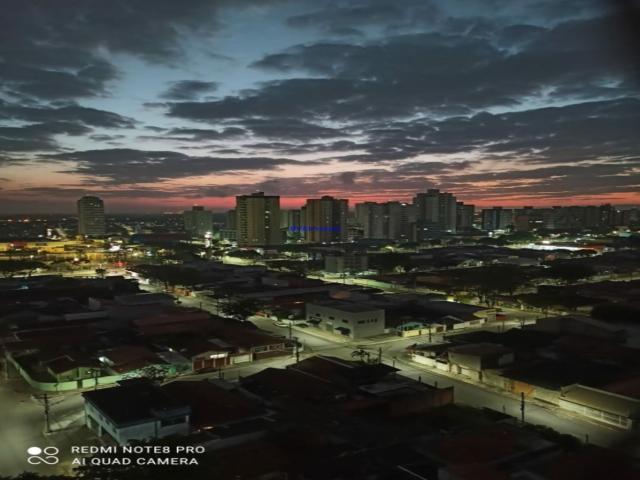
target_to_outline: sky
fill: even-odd
[[[76,199],[86,193],[102,196],[108,212],[175,212],[197,203],[218,211],[233,207],[234,196],[258,191],[281,195],[284,208],[296,208],[308,198],[329,195],[350,199],[350,205],[363,201],[410,200],[417,192],[436,187],[453,193],[461,200],[481,206],[640,204],[640,77],[633,16],[614,7],[626,2],[595,0],[116,0],[5,0],[0,18],[0,213],[62,213],[74,211]]]

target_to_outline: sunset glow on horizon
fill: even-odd
[[[281,196],[281,208],[298,208],[308,199],[327,195],[349,199],[350,206],[363,201],[410,201],[419,192],[436,187],[476,206],[640,205],[640,92],[629,46],[619,30],[617,13],[605,1],[585,0],[569,9],[552,0],[494,1],[491,7],[467,0],[329,1],[192,1],[188,9],[170,0],[107,3],[89,0],[81,3],[61,2],[52,8],[43,3],[15,2],[0,21],[5,38],[0,48],[3,71],[0,92],[0,214],[72,212],[78,197],[91,193],[104,198],[108,213],[181,211],[196,203],[219,212],[234,207],[235,196],[260,191]],[[109,19],[118,19],[118,36],[110,28]]]

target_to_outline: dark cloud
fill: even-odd
[[[242,120],[240,124],[251,132],[256,136],[274,139],[283,139],[307,141],[345,136],[345,132],[338,129],[323,126],[311,123],[295,118],[281,118],[276,122],[266,119],[260,119],[254,118]]]
[[[84,135],[92,131],[90,128],[78,124],[66,122],[49,122],[47,123],[32,124],[25,126],[4,126],[0,127],[0,151],[9,152],[21,152],[51,150],[58,150],[58,145],[53,136],[60,135],[79,136]]]
[[[637,80],[637,42],[620,15],[600,0],[397,0],[344,0],[292,2],[284,10],[269,10],[277,0],[195,0],[187,7],[172,0],[69,0],[52,7],[38,0],[9,0],[0,19],[0,153],[0,166],[28,160],[38,151],[37,162],[75,164],[68,172],[82,175],[87,186],[111,198],[142,198],[228,196],[258,189],[298,197],[334,194],[339,196],[405,198],[430,185],[479,198],[566,198],[586,191],[595,195],[638,191],[640,96]],[[220,7],[228,8],[231,20],[246,5],[260,5],[266,22],[276,21],[301,43],[268,53],[247,67],[268,80],[240,90],[208,80],[225,80],[224,68],[241,68],[239,61],[219,66],[221,75],[169,83],[159,102],[145,102],[150,117],[166,112],[167,124],[139,126],[134,119],[73,103],[75,98],[107,96],[126,76],[127,61],[119,62],[121,54],[132,55],[147,62],[182,68],[186,79],[192,51],[214,58],[217,45],[209,41],[220,29]],[[166,149],[144,150],[121,148],[73,152],[65,147],[65,135],[115,146],[142,132],[136,139],[168,143]],[[173,180],[218,173],[243,179],[236,185],[194,185],[175,189]],[[287,166],[319,165],[324,162],[336,167],[336,172],[288,178]],[[25,195],[55,196],[55,190],[25,190]],[[63,185],[64,195],[78,195],[83,188]],[[105,129],[141,129],[125,136]],[[324,160],[296,162],[294,155]],[[135,98],[138,92],[126,91],[123,98]],[[244,180],[259,171],[259,181]],[[135,185],[154,182],[155,188]]]
[[[507,162],[550,163],[578,162],[605,158],[624,159],[640,157],[640,141],[635,133],[640,122],[640,99],[626,98],[614,100],[576,104],[560,107],[551,107],[499,114],[482,113],[469,117],[453,117],[439,121],[421,119],[405,122],[392,122],[365,130],[368,138],[361,146],[365,153],[345,155],[337,158],[341,160],[374,163],[384,161],[405,160],[419,155],[438,154],[462,154],[473,151],[482,154],[483,158]]]
[[[102,142],[113,143],[119,140],[126,138],[126,136],[124,135],[115,135],[97,134],[88,135],[90,139],[98,142]]]
[[[433,24],[441,15],[440,9],[431,0],[396,0],[392,2],[384,0],[369,0],[367,1],[357,1],[325,2],[324,7],[311,12],[293,16],[287,19],[287,25],[298,28],[315,28],[330,34],[344,36],[357,36],[362,35],[360,28],[380,27],[386,30],[402,29]]]
[[[137,138],[167,141],[196,142],[224,140],[247,135],[247,131],[238,127],[227,127],[219,130],[211,129],[185,128],[173,128],[168,130],[162,129],[163,135],[143,136]]]
[[[89,97],[105,95],[110,81],[117,77],[117,70],[101,52],[130,54],[152,63],[175,63],[184,60],[184,39],[197,34],[202,39],[210,36],[219,29],[218,13],[221,6],[231,5],[230,0],[191,0],[187,6],[173,0],[137,0],[133,2],[126,0],[67,0],[55,3],[33,0],[7,0],[3,2],[3,13],[0,17],[0,70],[2,74],[2,89],[10,93],[48,99]],[[234,3],[238,8],[264,2],[244,0]]]
[[[172,81],[170,87],[164,92],[159,97],[172,100],[194,100],[201,96],[201,95],[215,91],[219,85],[217,82],[211,82],[192,80]]]
[[[131,149],[104,149],[72,152],[41,156],[43,160],[48,161],[55,160],[76,162],[77,166],[69,172],[97,178],[101,181],[116,184],[129,184],[154,182],[162,180],[205,175],[223,172],[250,171],[264,171],[275,170],[288,165],[301,165],[301,163],[287,158],[251,157],[234,157],[230,158],[220,157],[191,156],[173,151],[147,151]]]
[[[107,83],[117,77],[116,68],[102,60],[93,57],[90,64],[80,63],[76,66],[62,70],[52,70],[0,61],[0,71],[2,71],[2,81],[0,89],[13,96],[17,94],[47,99],[73,98],[99,96],[106,93]]]
[[[31,122],[42,122],[61,121],[85,124],[95,127],[112,128],[130,128],[134,127],[136,123],[133,119],[119,115],[115,113],[97,109],[84,107],[75,104],[62,106],[46,106],[42,105],[32,106],[25,106],[17,104],[9,104],[0,100],[0,117]]]
[[[5,122],[13,124],[0,127],[0,151],[11,152],[46,151],[55,151],[61,149],[57,138],[61,135],[76,136],[88,135],[94,130],[89,127],[112,128],[132,128],[136,123],[133,119],[121,116],[115,113],[97,109],[82,107],[74,104],[59,106],[33,105],[22,105],[0,101],[0,116]]]
[[[357,122],[385,118],[401,118],[423,115],[439,118],[463,113],[468,114],[492,108],[521,109],[533,98],[542,99],[551,94],[554,100],[567,102],[598,98],[612,98],[639,93],[631,81],[633,73],[629,60],[606,33],[611,27],[611,17],[564,22],[551,29],[521,26],[505,34],[520,37],[518,49],[504,47],[504,28],[500,41],[493,34],[484,38],[436,33],[399,35],[358,45],[347,43],[320,43],[301,45],[262,58],[253,66],[290,75],[299,72],[308,76],[266,82],[258,88],[210,102],[181,102],[169,104],[168,114],[173,117],[209,122],[251,118],[272,119],[295,118],[307,121],[327,119],[338,122]]]

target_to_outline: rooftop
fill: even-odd
[[[345,311],[355,313],[359,313],[376,311],[383,310],[380,308],[353,302],[334,300],[330,300],[332,301],[314,302],[307,305],[315,305],[333,309],[341,311]]]
[[[640,413],[640,400],[631,398],[578,384],[570,386],[563,390],[561,398],[577,404],[627,417]]]
[[[86,392],[82,393],[83,397],[119,426],[122,426],[144,422],[154,418],[159,413],[176,411],[189,409],[187,404],[172,397],[159,387],[150,383],[141,381],[123,382],[121,386]]]

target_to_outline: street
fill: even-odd
[[[57,446],[61,453],[61,462],[56,468],[57,472],[63,472],[69,445],[86,445],[95,444],[99,441],[90,431],[83,427],[84,419],[82,397],[80,393],[50,396],[50,424],[52,433],[45,435],[44,409],[42,400],[34,398],[13,371],[13,378],[0,382],[0,408],[6,412],[0,427],[0,441],[5,446],[0,453],[0,475],[15,475],[27,470],[43,473],[54,473],[51,466],[28,465],[26,451],[30,447]],[[372,361],[380,356],[382,362],[399,368],[399,374],[417,380],[442,387],[453,386],[456,403],[479,408],[489,408],[520,419],[520,399],[512,395],[484,385],[468,382],[411,362],[405,355],[406,348],[412,344],[427,341],[427,336],[406,338],[387,335],[354,341],[336,336],[310,328],[279,326],[275,324],[273,319],[262,317],[250,317],[251,321],[260,329],[284,337],[294,336],[302,344],[301,359],[318,354],[330,355],[350,361],[355,350],[366,349]],[[625,439],[625,432],[572,415],[553,406],[527,401],[525,405],[525,419],[527,423],[547,426],[561,433],[573,435],[581,440],[603,446],[610,446]],[[269,367],[282,368],[295,362],[295,355],[285,356],[227,368],[222,373],[212,372],[181,377],[185,380],[195,380],[220,376],[229,381],[236,381],[240,378],[251,375]],[[194,297],[180,297],[181,305],[200,308],[213,313],[218,313],[217,302],[209,297],[203,295]],[[158,285],[140,285],[147,291],[162,291]],[[516,326],[517,321],[512,320],[506,323],[510,326]]]
[[[41,401],[35,399],[18,380],[14,379],[7,381],[3,379],[0,385],[0,409],[4,412],[0,426],[0,443],[4,446],[0,450],[0,475],[16,475],[24,471],[32,471],[45,474],[54,473],[51,466],[45,465],[31,465],[27,463],[27,448],[35,446],[42,448],[49,446],[55,446],[63,452],[69,446],[82,439],[83,435],[79,433],[84,421],[81,395],[77,393],[51,396],[50,401],[51,434],[45,435],[44,407]]]

